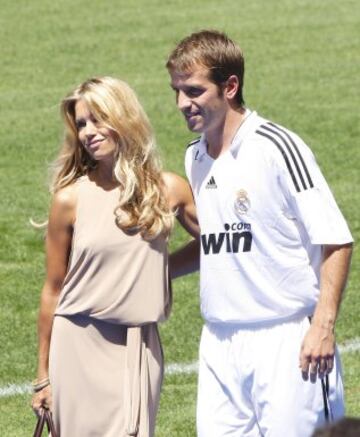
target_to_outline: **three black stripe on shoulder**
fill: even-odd
[[[187,146],[188,147],[192,146],[196,144],[200,141],[201,137],[199,137],[195,139],[190,142]]]
[[[312,188],[314,186],[308,170],[303,158],[295,142],[288,132],[275,124],[270,122],[267,122],[259,127],[256,131],[256,133],[268,139],[278,148],[284,159],[288,170],[290,174],[296,190],[298,192]]]

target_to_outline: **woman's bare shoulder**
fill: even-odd
[[[54,193],[52,199],[52,203],[57,205],[62,208],[70,208],[76,206],[77,194],[77,188],[76,183],[74,183],[67,186],[61,188]]]
[[[67,186],[63,187],[59,189],[53,194],[52,199],[50,211],[50,219],[52,218],[58,221],[63,221],[69,224],[73,224],[75,220],[75,216],[77,201],[77,185],[78,184],[74,183]]]
[[[162,177],[167,193],[169,202],[173,209],[177,207],[186,202],[186,200],[191,192],[190,187],[186,179],[179,175],[172,172],[167,171],[162,173]]]
[[[186,192],[191,189],[190,188],[188,181],[183,177],[175,173],[167,171],[163,171],[162,174],[163,181],[168,191],[186,191]]]

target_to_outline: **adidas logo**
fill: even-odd
[[[206,183],[206,188],[209,189],[213,189],[217,188],[217,186],[215,180],[213,176],[211,176],[207,184]]]

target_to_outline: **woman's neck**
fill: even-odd
[[[101,186],[104,190],[108,190],[118,187],[119,183],[116,179],[113,172],[113,162],[106,162],[102,161],[98,163],[96,168],[89,173],[89,179],[96,183],[96,185]]]

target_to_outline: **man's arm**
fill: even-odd
[[[188,242],[185,246],[174,252],[170,256],[170,275],[172,279],[192,273],[199,270],[200,262],[200,242],[197,238]]]
[[[300,365],[304,379],[308,379],[310,372],[310,380],[316,379],[316,374],[320,376],[332,372],[335,350],[335,324],[339,309],[343,291],[345,287],[349,271],[352,249],[352,243],[344,245],[327,245],[323,247],[323,259],[320,274],[320,296],[311,323],[311,325],[302,343],[300,355]]]
[[[163,178],[167,191],[168,199],[172,210],[176,211],[176,217],[178,221],[186,231],[194,237],[194,238],[184,246],[170,255],[170,275],[172,279],[191,273],[199,269],[200,247],[199,237],[200,231],[197,219],[195,206],[192,192],[189,183],[183,178],[173,173],[167,172],[163,172]]]

